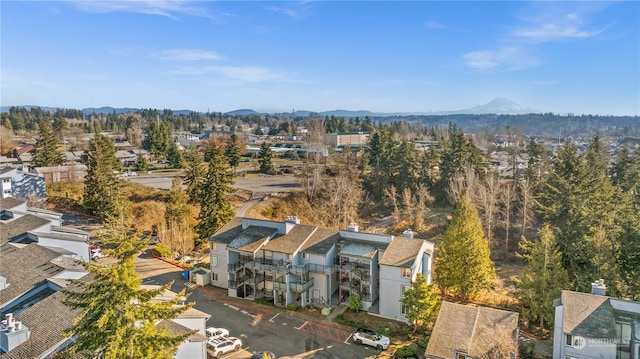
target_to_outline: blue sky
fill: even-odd
[[[323,111],[338,109],[384,112],[421,112],[464,109],[502,97],[542,112],[629,115],[640,115],[640,2],[491,1],[483,2],[441,1],[309,1],[287,2],[263,1],[2,1],[0,5],[1,21],[1,106],[30,105],[75,108],[108,106],[225,112],[246,107],[265,112],[300,110]]]

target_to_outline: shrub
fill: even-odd
[[[361,299],[359,295],[350,295],[348,298],[347,303],[347,307],[351,310],[356,312],[362,310],[363,308],[361,301]]]
[[[379,326],[375,328],[375,332],[378,334],[386,336],[389,336],[390,334],[390,329],[389,327]]]
[[[531,359],[535,358],[535,347],[533,343],[529,342],[521,345],[519,345],[519,358],[526,359]]]
[[[429,342],[430,336],[426,335],[419,338],[417,343],[420,348],[422,348],[426,349],[426,346],[427,348]]]
[[[274,298],[272,297],[261,297],[254,299],[255,304],[256,303],[266,305],[273,305]]]
[[[287,310],[294,311],[296,311],[298,308],[298,306],[294,303],[290,304],[289,304],[286,306]]]
[[[159,243],[155,246],[154,250],[156,253],[158,255],[165,258],[171,258],[172,256],[172,252],[170,248],[165,244],[161,243]]]
[[[405,345],[397,347],[396,353],[396,357],[399,358],[417,358],[418,349],[417,345],[413,344],[409,344],[411,345]]]

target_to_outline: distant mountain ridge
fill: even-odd
[[[366,110],[358,110],[354,111],[341,109],[329,111],[318,112],[306,110],[297,110],[293,112],[271,113],[271,115],[282,116],[307,117],[313,115],[343,117],[347,118],[362,117],[382,117],[401,116],[424,115],[478,114],[516,114],[539,113],[539,111],[522,106],[506,98],[497,98],[483,105],[479,105],[466,109],[450,111],[414,112],[399,112],[393,113],[373,112]],[[120,114],[136,112],[143,109],[137,108],[118,108],[107,106],[96,108],[86,108],[79,110],[86,115],[97,114]],[[53,107],[46,107],[30,105],[22,106],[4,106],[0,107],[0,112],[9,112],[10,107],[22,107],[28,109],[39,107],[45,111],[54,112],[59,108]],[[252,109],[240,109],[227,112],[225,114],[238,116],[249,115],[259,115],[261,113]],[[173,113],[177,115],[188,114],[194,111],[189,110],[173,110]]]

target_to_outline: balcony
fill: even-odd
[[[300,293],[305,291],[312,287],[313,287],[314,282],[314,278],[312,276],[309,280],[303,283],[301,282],[290,282],[289,285],[289,289],[294,292]]]
[[[275,281],[273,283],[273,289],[276,290],[281,290],[286,291],[287,289],[287,284],[283,282],[279,282]]]

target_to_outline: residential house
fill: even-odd
[[[425,358],[430,359],[474,359],[495,357],[508,358],[517,358],[518,322],[518,313],[496,309],[446,302],[443,302],[425,352]]]
[[[75,181],[82,182],[87,174],[88,168],[86,165],[80,164],[72,164],[72,165],[40,167],[35,167],[33,170],[34,173],[44,178],[46,184],[61,182],[70,182]]]
[[[592,294],[569,291],[563,291],[560,298],[554,301],[555,310],[553,344],[553,359],[576,359],[599,358],[624,359],[640,359],[640,302],[626,300],[605,296],[606,288],[604,281],[600,280],[592,284]]]
[[[336,305],[353,295],[359,296],[364,309],[375,315],[403,320],[401,305],[396,294],[386,294],[393,291],[400,292],[402,285],[407,283],[420,272],[430,279],[432,244],[424,240],[360,232],[357,225],[351,224],[347,230],[337,230],[302,224],[297,217],[289,217],[282,222],[243,218],[234,218],[209,239],[210,253],[211,284],[228,290],[228,296],[251,299],[264,296],[273,298],[274,304],[281,305],[295,304],[303,307],[311,304]],[[405,271],[401,268],[410,268],[412,274],[405,278],[401,277]]]
[[[343,146],[347,146],[360,147],[366,145],[370,134],[363,132],[340,132],[338,133],[332,133],[326,134],[325,139],[325,143],[330,146],[338,147]]]

